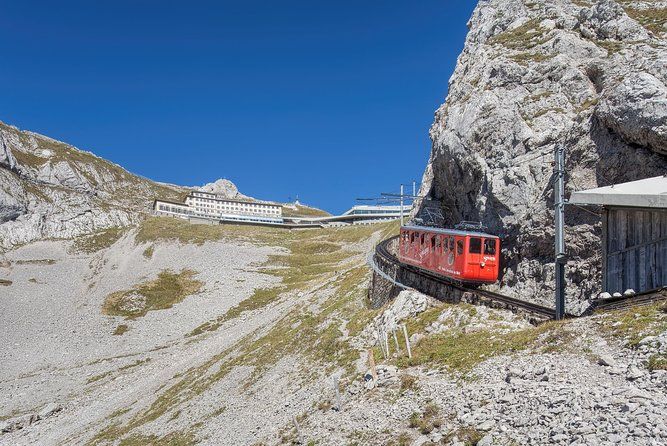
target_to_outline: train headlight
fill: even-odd
[[[485,268],[485,262],[481,262],[480,266],[483,268],[484,266]]]

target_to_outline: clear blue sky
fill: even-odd
[[[106,2],[4,2],[0,20],[1,80],[0,120],[65,141],[116,162],[133,172],[156,180],[185,185],[200,185],[223,176],[234,181],[242,192],[259,198],[283,201],[298,194],[303,202],[335,212],[348,208],[356,197],[376,196],[383,191],[398,191],[398,183],[420,180],[431,148],[428,133],[434,111],[446,96],[447,84],[466,36],[466,24],[476,2],[447,0],[395,1],[336,1]]]

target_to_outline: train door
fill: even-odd
[[[485,238],[483,241],[483,253],[480,274],[480,279],[497,281],[498,269],[498,261],[499,257],[498,250],[498,240],[494,238]]]
[[[439,269],[442,261],[442,241],[445,236],[439,235],[435,235],[435,249],[433,255],[433,267],[436,271]]]
[[[429,234],[427,238],[428,240],[428,246],[429,252],[428,250],[427,264],[430,269],[434,269],[437,265],[436,258],[436,240],[438,236],[433,234]]]
[[[470,236],[468,239],[468,248],[466,254],[466,269],[467,271],[466,276],[470,279],[479,279],[481,264],[483,263],[482,258],[482,238]]]

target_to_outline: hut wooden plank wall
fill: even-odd
[[[603,242],[603,290],[610,292],[622,292],[629,288],[639,292],[653,289],[663,286],[667,286],[667,209],[612,207],[605,207],[603,218],[603,233],[605,238]]]

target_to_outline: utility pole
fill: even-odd
[[[564,150],[563,146],[559,145],[555,150],[554,194],[555,232],[555,297],[556,317],[557,321],[563,319],[565,314],[565,266],[566,262],[565,253],[564,230],[564,207],[565,203],[564,192],[564,177],[565,173]]]
[[[404,186],[402,183],[400,186],[400,223],[402,227],[404,223],[404,215],[403,217],[404,209],[403,205],[404,201]]]

